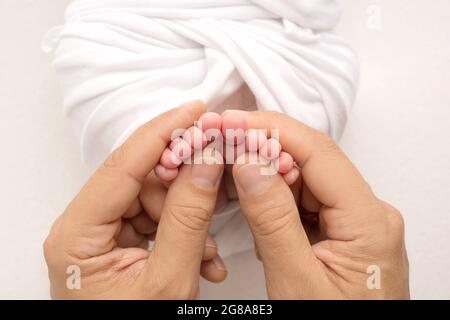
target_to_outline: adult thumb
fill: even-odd
[[[291,287],[293,291],[296,286],[292,286],[293,281],[301,282],[306,285],[313,280],[312,271],[316,269],[318,262],[314,255],[300,219],[299,212],[293,195],[290,188],[279,174],[269,174],[264,165],[250,162],[238,161],[232,170],[242,210],[248,222],[254,237],[265,272],[268,292],[270,298],[287,298],[297,296],[297,292],[289,292]]]

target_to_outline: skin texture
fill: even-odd
[[[178,128],[186,128],[203,114],[207,108],[200,102],[195,102],[168,112],[153,120],[139,129],[118,149],[112,154],[90,179],[80,192],[54,224],[44,246],[44,251],[49,270],[52,297],[58,299],[193,299],[197,297],[200,273],[207,279],[214,282],[222,281],[226,276],[226,270],[213,241],[208,241],[207,230],[214,207],[224,165],[186,165],[181,168],[178,179],[173,183],[169,192],[156,179],[152,171],[158,163],[161,154],[169,141],[172,131]],[[81,290],[68,290],[66,286],[66,268],[72,264],[81,268]],[[154,246],[151,252],[146,250],[148,238],[156,229],[156,222],[159,222]]]
[[[228,110],[221,115],[216,113],[208,112],[202,115],[194,126],[190,127],[182,136],[173,139],[161,155],[160,163],[156,166],[155,171],[156,176],[160,179],[162,184],[168,188],[173,180],[177,177],[179,170],[185,160],[191,158],[195,151],[203,149],[209,144],[218,143],[217,138],[211,131],[211,128],[222,134],[223,149],[221,150],[224,154],[224,160],[227,160],[226,155],[229,149],[234,147],[235,161],[238,155],[238,148],[233,146],[241,145],[245,143],[245,150],[249,152],[259,153],[259,155],[268,161],[272,161],[288,185],[293,185],[297,180],[299,176],[299,171],[294,166],[294,162],[293,157],[286,152],[282,151],[282,147],[276,139],[268,139],[265,132],[262,130],[248,129],[246,120],[244,116],[245,112],[238,110]],[[236,199],[231,195],[236,194],[234,183],[231,178],[231,165],[227,164],[229,169],[225,171],[224,183],[228,186],[221,186],[219,190],[215,213],[219,213],[225,209],[230,199]],[[230,188],[232,192],[227,192]]]
[[[153,173],[162,153],[170,141],[171,131],[177,128],[187,128],[205,112],[205,106],[198,101],[162,115],[141,128],[121,147],[98,170],[55,223],[44,245],[45,256],[49,270],[52,297],[59,299],[73,298],[96,299],[108,298],[125,299],[195,299],[198,294],[198,283],[201,275],[213,282],[222,281],[226,275],[226,269],[207,233],[209,222],[214,209],[224,167],[219,161],[212,165],[182,165],[168,190]],[[268,297],[275,299],[409,299],[408,263],[404,242],[404,225],[400,213],[390,205],[378,199],[354,166],[330,138],[280,113],[256,111],[239,115],[245,119],[245,126],[254,129],[280,129],[280,144],[296,163],[289,171],[297,181],[289,186],[281,174],[261,175],[262,164],[247,163],[253,153],[243,153],[240,163],[231,168],[241,206],[254,237],[258,256],[264,267]],[[82,290],[68,290],[66,286],[66,268],[71,265],[80,265],[82,273]],[[377,265],[381,272],[381,289],[369,290],[367,286],[367,267]],[[154,248],[151,252],[144,250],[147,238],[157,230]]]
[[[264,266],[268,296],[273,299],[409,299],[408,261],[404,241],[404,224],[401,214],[390,205],[378,199],[358,171],[336,144],[328,137],[282,114],[258,111],[247,114],[248,126],[252,128],[280,128],[280,143],[287,152],[292,155],[299,167],[300,181],[297,192],[287,186],[280,176],[261,176],[259,167],[251,164],[235,165],[233,172],[242,209],[254,236],[259,257]],[[367,284],[368,275],[367,271],[370,266],[379,266],[381,273],[381,289],[369,290]]]

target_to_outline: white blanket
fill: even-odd
[[[330,32],[339,19],[338,0],[76,0],[68,7],[65,25],[50,32],[46,42],[55,48],[54,66],[59,77],[64,99],[65,112],[71,121],[80,141],[83,159],[91,169],[97,167],[112,150],[122,142],[139,126],[161,113],[186,101],[202,99],[212,111],[246,83],[256,97],[257,108],[283,112],[338,139],[342,132],[356,92],[358,70],[355,55],[339,38]],[[237,251],[233,246],[227,254]],[[224,230],[222,225],[214,229]],[[252,238],[245,235],[250,244]]]

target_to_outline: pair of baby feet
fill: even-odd
[[[244,153],[257,154],[258,163],[270,165],[275,174],[280,173],[288,185],[293,185],[298,179],[300,172],[291,155],[283,150],[279,141],[269,136],[262,130],[248,128],[246,118],[240,111],[230,111],[221,116],[219,114],[210,112],[206,113],[190,128],[179,132],[161,155],[160,162],[155,169],[155,173],[165,186],[169,187],[172,181],[177,177],[180,166],[184,163],[197,163],[197,155],[204,155],[205,150],[219,151],[225,164],[232,164]],[[227,194],[222,186],[219,191],[217,202],[223,204],[227,203]]]

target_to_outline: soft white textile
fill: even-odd
[[[256,97],[257,107],[261,109],[281,111],[337,138],[341,135],[355,94],[358,75],[355,55],[341,40],[330,32],[339,19],[338,0],[76,0],[68,7],[65,25],[50,32],[47,42],[55,47],[54,65],[59,77],[64,99],[65,112],[71,121],[80,140],[83,158],[90,168],[94,168],[118,145],[139,126],[161,113],[186,101],[202,99],[212,111],[246,83]],[[232,219],[235,208],[221,218],[224,222],[214,229],[222,230],[223,225]],[[227,251],[233,252],[237,250],[234,246]]]
[[[54,64],[59,77],[64,97],[66,114],[71,119],[82,145],[83,158],[91,168],[99,164],[110,151],[138,126],[160,113],[184,101],[203,99],[212,110],[246,82],[256,97],[259,108],[282,111],[338,138],[342,131],[354,96],[357,79],[357,69],[353,52],[338,38],[325,30],[331,29],[339,18],[339,7],[335,0],[88,0],[73,1],[67,12],[66,23],[56,36],[57,43]]]

